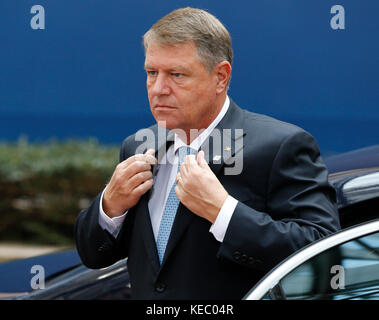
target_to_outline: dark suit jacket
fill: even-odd
[[[339,221],[335,201],[335,191],[328,183],[327,170],[321,158],[317,144],[312,136],[296,126],[241,109],[232,100],[230,108],[217,127],[221,129],[243,129],[243,133],[232,131],[224,136],[225,144],[231,138],[230,152],[223,155],[220,163],[208,162],[211,168],[229,194],[239,200],[222,243],[218,242],[209,231],[211,223],[191,212],[180,203],[162,265],[159,262],[148,209],[149,192],[142,197],[137,205],[129,211],[117,238],[102,230],[98,223],[100,193],[90,207],[80,213],[76,223],[76,238],[78,251],[85,265],[91,268],[105,267],[124,257],[128,257],[127,263],[132,287],[132,297],[136,299],[241,299],[262,276],[283,259],[302,247],[339,229]],[[121,161],[133,155],[139,144],[134,135],[124,140],[120,154]],[[243,159],[243,169],[240,175],[225,175],[225,167],[233,167],[232,157]],[[214,157],[212,143],[205,143],[202,148],[212,161]],[[157,127],[153,125],[151,129],[156,132]]]

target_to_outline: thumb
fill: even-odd
[[[204,152],[203,150],[200,150],[197,155],[197,162],[199,166],[204,167],[208,167],[208,164],[206,160],[205,161]]]
[[[148,155],[153,155],[154,157],[155,151],[154,149],[149,149],[144,153]]]

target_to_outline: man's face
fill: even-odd
[[[166,129],[183,129],[188,135],[189,129],[200,129],[208,127],[220,110],[219,106],[220,96],[217,92],[218,75],[216,71],[209,73],[203,64],[197,57],[195,45],[189,42],[180,44],[173,46],[165,46],[153,42],[149,44],[146,54],[145,63],[145,67],[147,74],[147,85],[148,97],[152,113],[156,121],[166,121]]]

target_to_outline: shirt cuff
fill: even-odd
[[[219,242],[222,242],[225,236],[227,228],[229,224],[231,218],[238,203],[238,200],[237,200],[229,195],[225,201],[215,221],[212,225],[209,231],[210,231]]]
[[[101,195],[99,207],[99,224],[102,229],[107,231],[115,238],[116,238],[121,228],[123,222],[125,218],[128,211],[126,211],[123,215],[112,218],[111,218],[105,213],[103,209],[102,202],[103,196],[106,189],[105,187]]]

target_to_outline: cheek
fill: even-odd
[[[150,102],[152,97],[152,96],[150,88],[151,87],[147,84],[146,86],[147,90],[147,95]]]

